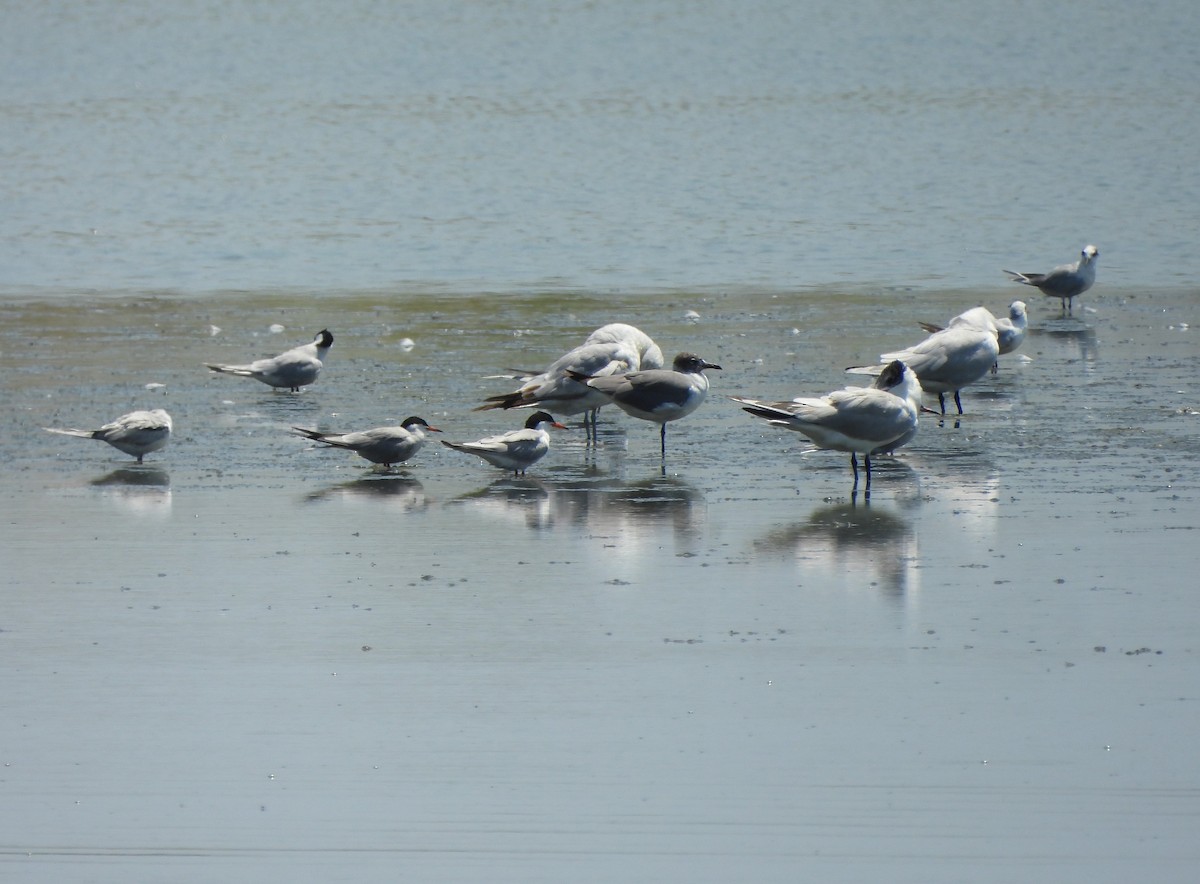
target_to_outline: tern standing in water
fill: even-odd
[[[1099,252],[1096,246],[1089,244],[1082,249],[1080,260],[1073,264],[1060,265],[1045,273],[1024,273],[1004,270],[1014,281],[1037,288],[1046,296],[1059,298],[1062,304],[1063,311],[1069,315],[1073,312],[1073,299],[1090,289],[1095,281],[1096,268]]]
[[[211,371],[252,378],[275,388],[284,388],[297,393],[300,387],[309,385],[315,382],[322,368],[334,338],[328,330],[322,330],[311,343],[293,348],[275,357],[256,360],[252,363],[239,365],[217,364],[205,364]]]
[[[172,431],[172,419],[165,410],[157,409],[149,411],[136,411],[122,415],[113,421],[93,430],[86,430],[71,428],[44,428],[47,432],[84,438],[96,439],[107,443],[122,452],[137,457],[137,463],[141,464],[145,455],[162,449],[168,444]]]

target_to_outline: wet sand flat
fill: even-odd
[[[0,443],[5,499],[0,634],[5,676],[1,861],[8,881],[65,880],[84,867],[90,880],[326,879],[556,881],[585,868],[588,879],[825,880],[1186,880],[1198,858],[1193,835],[1200,804],[1191,742],[1198,722],[1195,589],[1198,431],[1193,294],[1107,291],[1069,319],[1048,302],[1031,302],[1031,337],[992,377],[964,393],[963,417],[923,415],[917,439],[894,459],[879,459],[870,501],[851,493],[848,459],[750,419],[725,397],[819,394],[854,380],[840,369],[921,337],[915,325],[981,302],[1000,312],[1013,290],[979,292],[815,291],[540,293],[503,298],[371,292],[300,301],[268,293],[232,298],[147,297],[12,305],[0,336],[9,427]],[[655,427],[603,410],[597,446],[574,427],[523,480],[433,444],[393,476],[288,434],[291,425],[354,430],[418,413],[458,440],[520,424],[520,414],[470,409],[507,382],[481,379],[511,367],[537,367],[613,319],[637,323],[669,353],[688,348],[723,366],[701,411],[670,427],[664,467]],[[338,337],[321,381],[296,395],[204,371],[201,362],[278,352],[328,325]],[[134,407],[167,407],[177,422],[173,443],[140,466],[101,443],[47,435],[40,427],[106,420]]]

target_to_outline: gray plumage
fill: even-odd
[[[443,440],[442,444],[449,448],[477,456],[493,465],[512,472],[516,475],[524,474],[528,467],[540,460],[549,451],[550,438],[546,428],[567,429],[547,412],[539,411],[529,416],[523,428],[472,442],[452,442]]]
[[[709,381],[703,373],[706,369],[720,370],[721,366],[706,361],[693,353],[680,353],[674,358],[672,369],[654,369],[604,377],[590,377],[578,374],[571,375],[598,391],[632,417],[660,424],[661,450],[665,458],[666,423],[685,417],[696,410],[705,400],[709,387]]]
[[[327,329],[321,331],[311,343],[293,348],[275,357],[256,360],[252,363],[239,365],[219,364],[205,364],[211,371],[252,378],[275,388],[286,388],[293,392],[316,381],[333,342],[333,336]]]
[[[1073,264],[1060,265],[1045,273],[1024,273],[1004,270],[1014,281],[1037,288],[1046,296],[1059,298],[1066,313],[1073,313],[1073,299],[1090,289],[1095,282],[1096,262],[1099,256],[1098,248],[1089,244],[1082,249],[1080,260]]]
[[[370,462],[388,467],[410,460],[424,444],[426,440],[425,432],[441,432],[438,428],[431,426],[423,418],[412,416],[403,420],[400,426],[378,427],[362,431],[346,433],[326,433],[298,427],[292,427],[296,434],[329,446],[352,451]]]
[[[892,451],[911,440],[917,431],[922,388],[914,372],[901,361],[895,360],[883,367],[873,387],[848,387],[819,398],[797,398],[788,402],[774,402],[734,397],[750,415],[766,419],[770,424],[801,433],[820,448],[851,453],[851,464],[856,486],[858,481],[857,453],[864,455],[868,489],[870,484],[872,454]]]
[[[105,442],[122,452],[136,457],[139,465],[146,454],[160,450],[168,444],[172,430],[172,419],[165,410],[157,409],[149,411],[136,411],[125,414],[97,429],[89,430],[70,428],[42,428],[49,432],[64,435],[95,439]]]

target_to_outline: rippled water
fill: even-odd
[[[1072,259],[1086,241],[1100,245],[1104,278],[1134,286],[1190,285],[1199,175],[1194,159],[1200,25],[1190,2],[913,5],[899,12],[888,3],[342,3],[336,14],[320,3],[37,3],[9,10],[2,46],[5,189],[0,287],[48,294],[99,290],[360,289],[417,282],[466,289],[852,284],[991,285],[1013,261],[1035,269]]]
[[[1191,880],[1197,863],[1196,663],[1191,538],[1197,530],[1194,284],[1196,17],[1190,5],[676,4],[512,4],[319,4],[35,4],[9,10],[0,37],[4,262],[0,274],[0,396],[11,417],[0,439],[5,515],[0,521],[0,648],[7,703],[0,729],[0,859],[6,881],[244,880],[730,881]],[[470,410],[506,384],[483,375],[544,364],[608,321],[635,322],[671,353],[689,348],[724,366],[703,409],[670,428],[664,465],[655,428],[605,412],[596,447],[575,428],[521,481],[434,444],[394,476],[289,435],[288,427],[365,428],[417,413],[461,439],[518,424],[511,414]],[[841,369],[918,338],[917,320],[940,321],[979,302],[999,313],[1019,291],[998,273],[1067,261],[1088,240],[1102,247],[1099,281],[1070,317],[1030,292],[1031,334],[1021,351],[964,396],[964,417],[924,416],[917,440],[879,467],[871,500],[852,494],[847,459],[756,423],[725,397],[817,395],[848,382]],[[296,396],[204,370],[201,364],[278,353],[329,326],[337,337],[321,381]],[[176,418],[174,441],[140,467],[105,445],[43,433],[160,405]]]

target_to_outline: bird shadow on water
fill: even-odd
[[[308,503],[341,499],[379,500],[387,505],[407,512],[424,509],[430,504],[422,483],[414,477],[392,471],[370,470],[364,476],[322,488],[305,495],[304,502]]]
[[[94,487],[101,488],[144,488],[152,490],[165,490],[170,488],[170,477],[167,471],[158,467],[130,466],[115,469],[101,477],[91,480],[90,484]]]
[[[623,481],[596,468],[591,468],[582,475],[550,478],[507,477],[454,499],[451,503],[471,506],[473,510],[505,518],[518,518],[528,527],[542,531],[565,526],[583,532],[608,536],[625,534],[645,525],[670,526],[675,533],[698,534],[697,513],[702,511],[703,495],[698,489],[676,477],[658,477],[632,482]]]
[[[804,520],[774,528],[752,543],[755,553],[792,556],[803,572],[818,569],[843,577],[861,575],[868,583],[882,587],[890,596],[902,597],[916,584],[915,571],[919,561],[917,533],[909,520],[890,505],[880,505],[865,499],[860,503],[855,495],[850,500],[816,506]]]
[[[138,515],[164,516],[171,511],[172,495],[169,475],[166,470],[156,467],[131,466],[118,468],[89,482],[90,486],[104,495],[105,499],[115,504],[122,510]]]
[[[1063,317],[1047,321],[1042,327],[1029,329],[1029,334],[1036,339],[1046,339],[1060,346],[1074,348],[1078,351],[1076,358],[1086,363],[1096,362],[1099,356],[1097,335],[1094,329],[1085,325],[1082,320],[1069,317]]]

